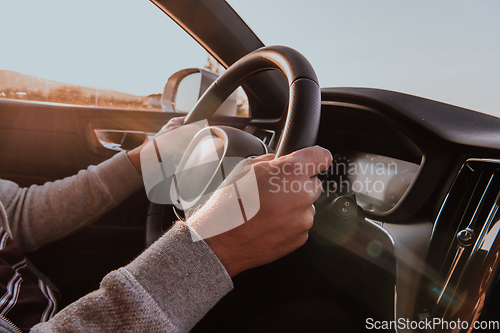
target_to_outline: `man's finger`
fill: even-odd
[[[275,160],[274,164],[279,167],[285,169],[293,169],[296,174],[302,174],[311,177],[327,170],[331,165],[333,158],[330,152],[326,149],[319,146],[315,146],[311,147],[307,147]]]
[[[267,155],[262,155],[251,159],[249,160],[253,163],[256,163],[266,161],[270,161],[275,159],[275,154],[265,154]]]
[[[164,130],[176,128],[182,126],[185,117],[174,117],[176,118],[171,118],[161,129],[159,132],[166,131]]]
[[[183,117],[178,117],[172,118],[169,120],[167,124],[169,123],[182,125],[184,121],[185,117],[186,116],[181,116]]]

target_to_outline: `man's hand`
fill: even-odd
[[[305,243],[308,237],[308,231],[312,227],[315,213],[312,203],[320,196],[322,189],[320,180],[313,176],[327,169],[333,160],[329,150],[316,146],[303,149],[277,159],[272,154],[266,155],[250,160],[256,176],[260,201],[260,208],[257,214],[247,222],[233,229],[212,237],[204,239],[225,267],[231,278],[241,272],[276,260],[290,253]],[[228,218],[227,213],[223,203],[231,193],[223,188],[216,192],[207,203],[194,215],[186,222],[194,227],[208,223],[215,223],[219,220]]]
[[[150,140],[146,140],[142,145],[132,150],[127,152],[128,157],[131,162],[140,174],[141,172],[140,153],[142,149]],[[154,136],[156,137],[177,128],[183,125],[185,117],[177,117],[169,120],[167,124],[163,126],[163,128]]]

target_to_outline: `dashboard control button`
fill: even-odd
[[[337,214],[344,218],[349,218],[355,215],[357,210],[356,204],[355,200],[350,197],[344,196],[343,196],[336,198],[332,203],[332,205]]]
[[[468,228],[465,229],[460,231],[457,235],[457,239],[460,245],[467,247],[473,244],[475,240],[473,231]]]

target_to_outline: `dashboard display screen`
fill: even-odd
[[[419,168],[418,164],[384,156],[374,154],[359,152],[348,152],[350,153],[335,154],[333,163],[329,171],[328,179],[328,186],[325,190],[343,195],[355,193],[358,204],[366,211],[378,214],[382,214],[388,212],[399,203],[417,175]]]
[[[356,193],[358,203],[363,209],[377,213],[382,213],[390,210],[399,202],[411,184],[419,169],[419,165],[396,159],[383,156],[364,153],[358,153],[353,156],[355,162],[354,166],[357,170],[352,170],[351,187],[353,192]]]

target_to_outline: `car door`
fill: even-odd
[[[78,106],[61,105],[5,99],[0,99],[0,134],[1,148],[0,178],[14,181],[23,186],[34,184],[40,184],[73,175],[80,170],[99,163],[116,154],[119,150],[139,145],[145,138],[147,133],[155,133],[175,114],[169,113],[134,111]],[[68,289],[76,295],[84,291],[79,288],[86,287],[85,291],[90,291],[110,269],[126,264],[144,248],[144,232],[148,203],[144,191],[140,190],[124,203],[103,217],[101,221],[63,240],[46,246],[32,255],[33,260],[63,289],[69,283]]]
[[[4,46],[0,61],[0,178],[13,181],[24,187],[68,177],[89,166],[98,164],[123,150],[131,149],[141,144],[177,114],[173,112],[162,112],[159,101],[166,79],[179,69],[189,67],[203,67],[208,54],[154,5],[146,1],[135,1],[117,6],[114,1],[89,1],[84,7],[52,1],[42,2],[33,1],[21,5],[14,2],[7,5],[2,11],[5,16],[1,24],[3,31],[14,31],[2,42]],[[100,221],[64,239],[48,245],[28,255],[35,265],[52,280],[61,291],[63,306],[98,287],[98,283],[107,272],[128,263],[145,248],[145,223],[149,203],[142,188],[116,208],[102,217]],[[168,55],[159,36],[168,36],[167,50],[176,45],[175,52]],[[163,55],[152,60],[158,53]]]

